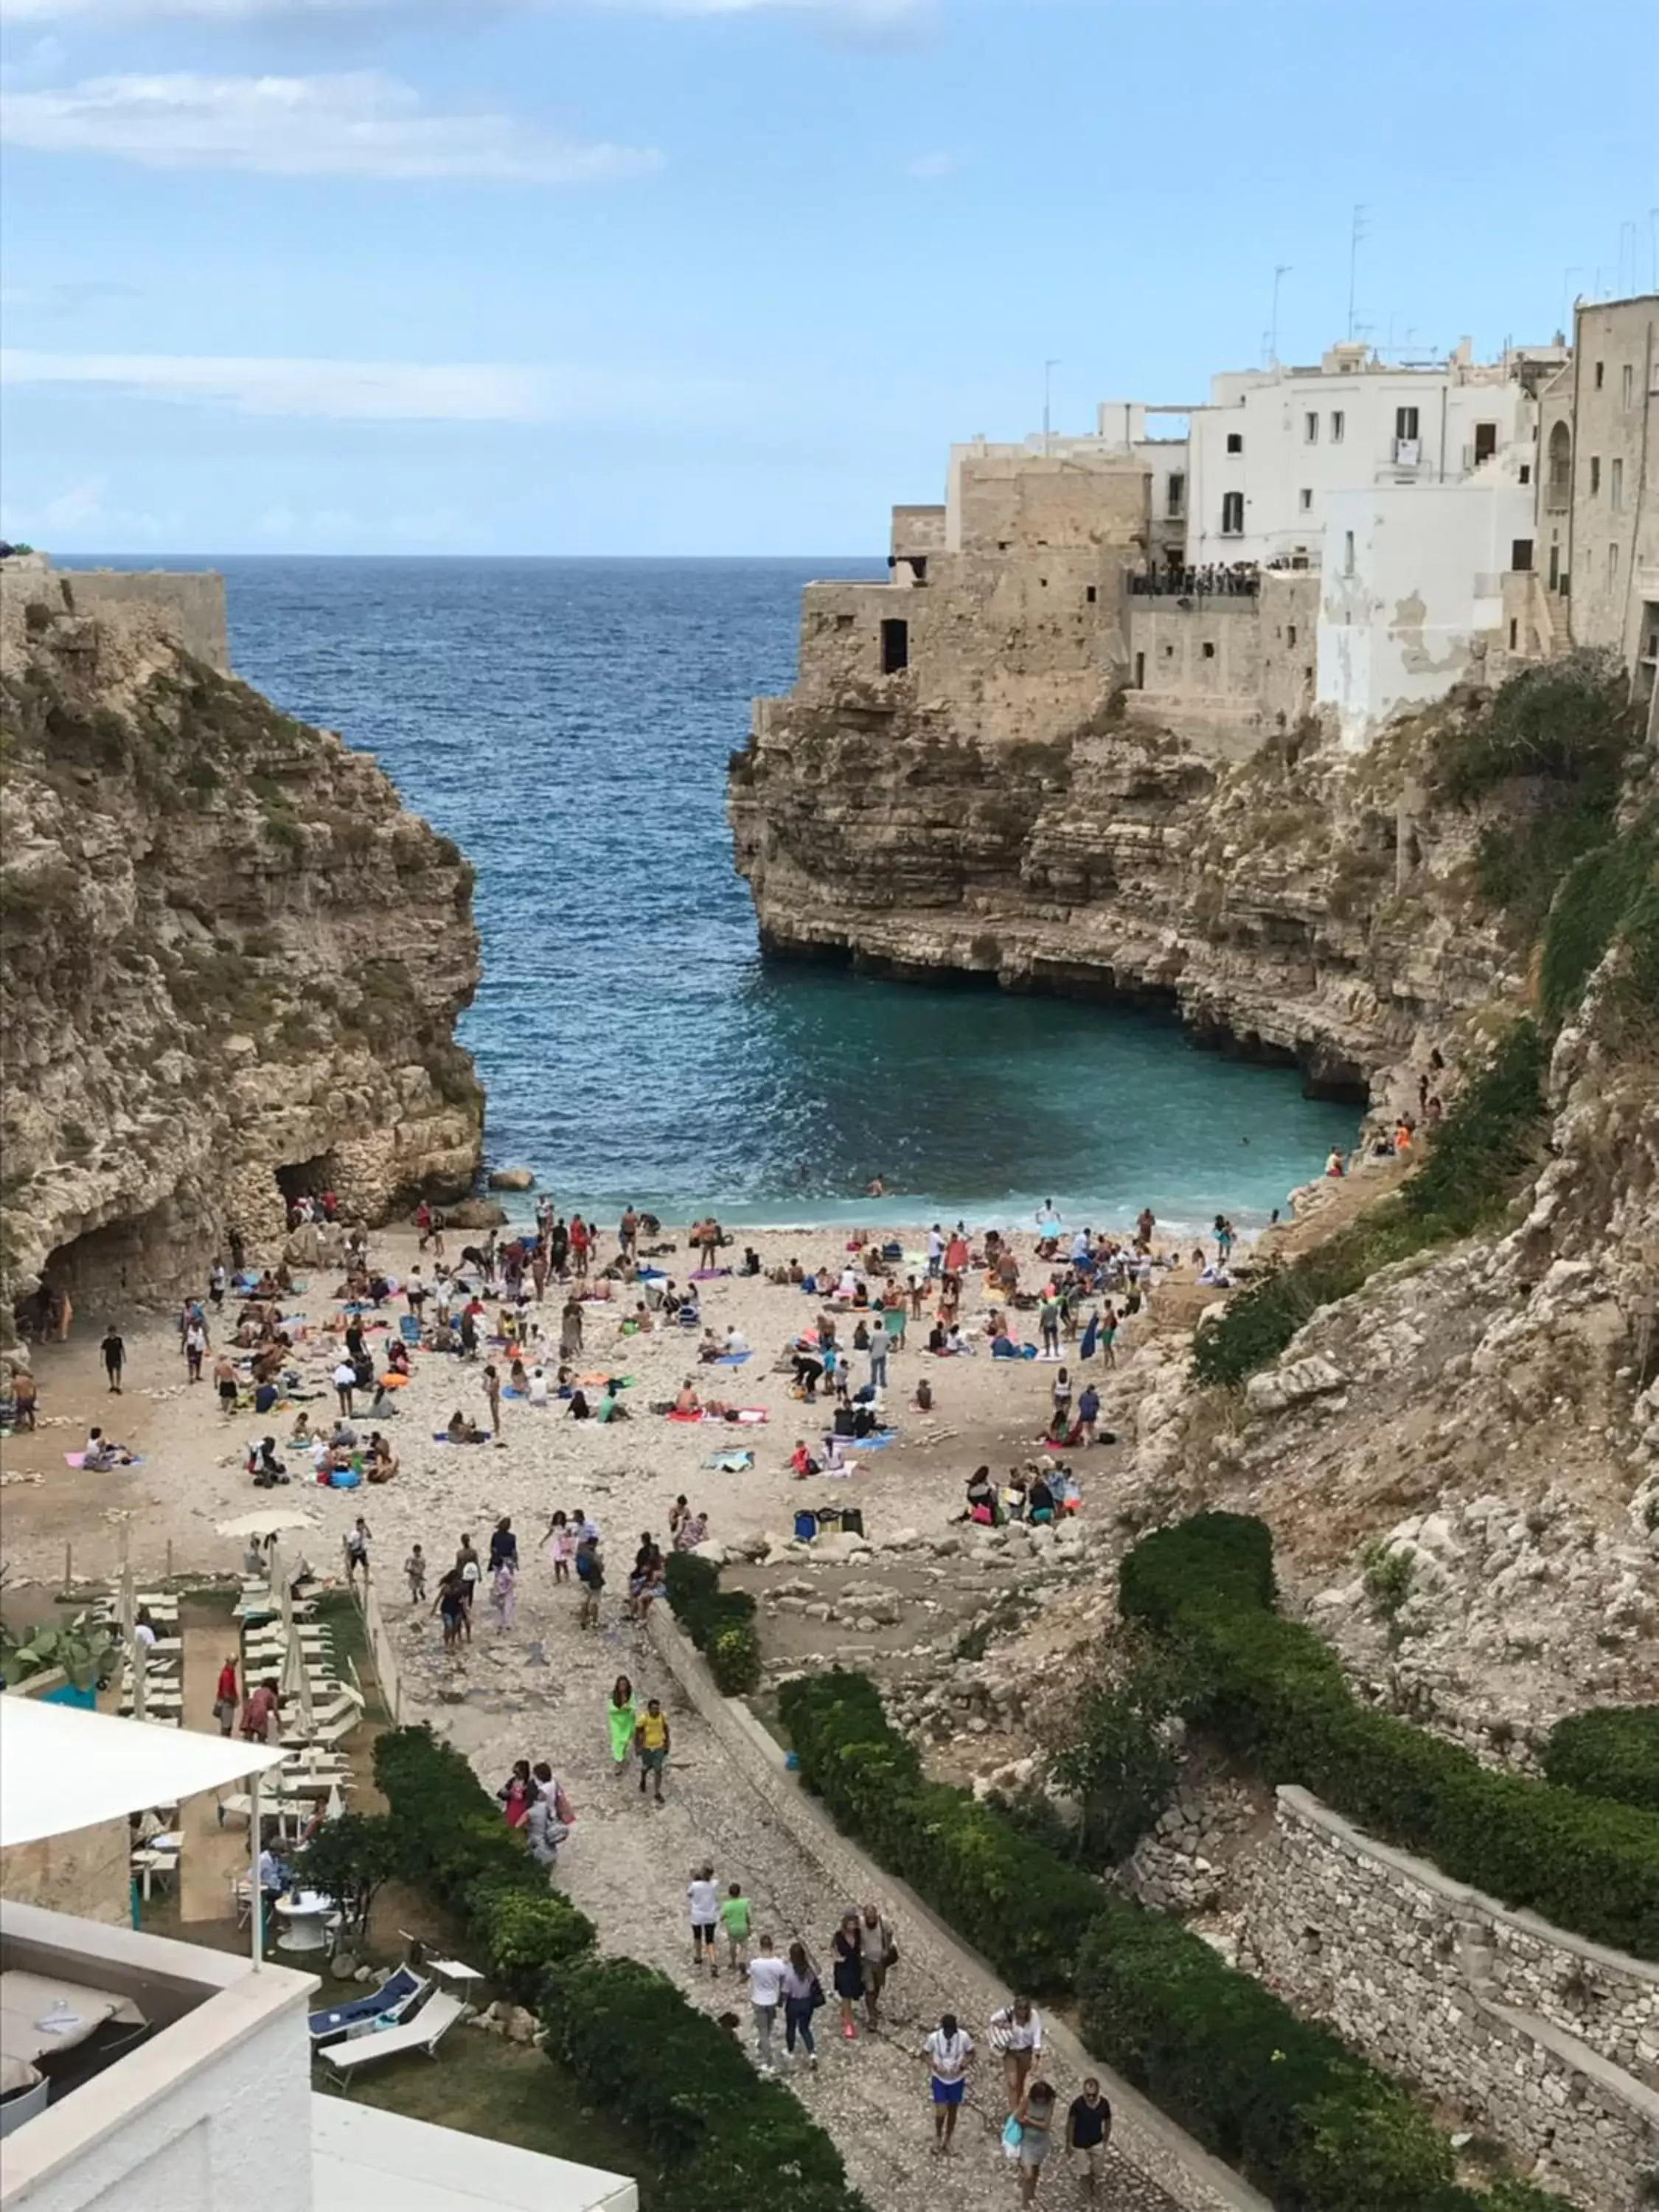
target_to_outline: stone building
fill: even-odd
[[[1648,700],[1652,723],[1659,662],[1659,293],[1577,307],[1572,356],[1541,394],[1539,433],[1541,460],[1537,528],[1544,625],[1559,641],[1617,652],[1629,668],[1636,696]]]

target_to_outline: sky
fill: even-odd
[[[1099,398],[1201,399],[1210,372],[1262,360],[1279,281],[1279,356],[1304,361],[1346,334],[1356,203],[1355,321],[1379,346],[1415,351],[1548,337],[1574,294],[1651,289],[1659,251],[1659,4],[1649,0],[0,0],[0,534],[62,553],[867,554],[883,551],[890,503],[939,499],[952,439],[1020,437],[1040,425],[1047,374],[1056,429],[1087,429]]]

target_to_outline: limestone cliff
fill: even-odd
[[[1058,743],[989,744],[955,738],[925,716],[767,702],[747,750],[732,757],[727,801],[738,867],[750,884],[764,946],[781,954],[839,956],[899,975],[945,970],[984,974],[1010,988],[1149,998],[1172,1005],[1203,1040],[1301,1064],[1315,1087],[1362,1095],[1381,1070],[1443,1038],[1459,1015],[1519,986],[1511,952],[1469,894],[1476,817],[1425,807],[1420,793],[1433,722],[1413,725],[1360,760],[1310,734],[1277,737],[1243,763],[1199,754],[1170,732],[1111,711]]]
[[[138,606],[77,616],[30,583],[3,599],[3,786],[0,787],[0,913],[3,917],[3,1265],[11,1294],[27,1291],[43,1267],[73,1289],[149,1299],[193,1281],[231,1224],[256,1249],[280,1231],[284,1191],[331,1182],[349,1212],[372,1220],[419,1190],[459,1194],[478,1161],[483,1096],[452,1030],[478,977],[469,867],[454,845],[407,813],[376,763],[184,653],[163,615]]]

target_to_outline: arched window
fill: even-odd
[[[1571,497],[1572,459],[1571,434],[1565,422],[1558,420],[1550,431],[1547,456],[1547,507],[1550,510],[1563,510],[1569,507]]]

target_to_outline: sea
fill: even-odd
[[[560,1206],[611,1218],[629,1203],[678,1221],[712,1208],[733,1225],[874,1220],[1024,1224],[1051,1200],[1068,1225],[1121,1226],[1148,1206],[1164,1224],[1195,1230],[1224,1211],[1242,1229],[1261,1224],[1357,1132],[1356,1109],[1306,1098],[1295,1073],[1238,1063],[1193,1048],[1174,1017],[961,987],[908,985],[761,957],[747,888],[734,873],[722,802],[728,754],[744,744],[752,696],[786,690],[793,678],[800,590],[810,579],[883,576],[873,560],[247,557],[112,560],[108,566],[218,567],[226,575],[233,665],[283,708],[374,753],[411,806],[457,841],[475,865],[483,980],[460,1029],[488,1091],[487,1160],[529,1166]]]

